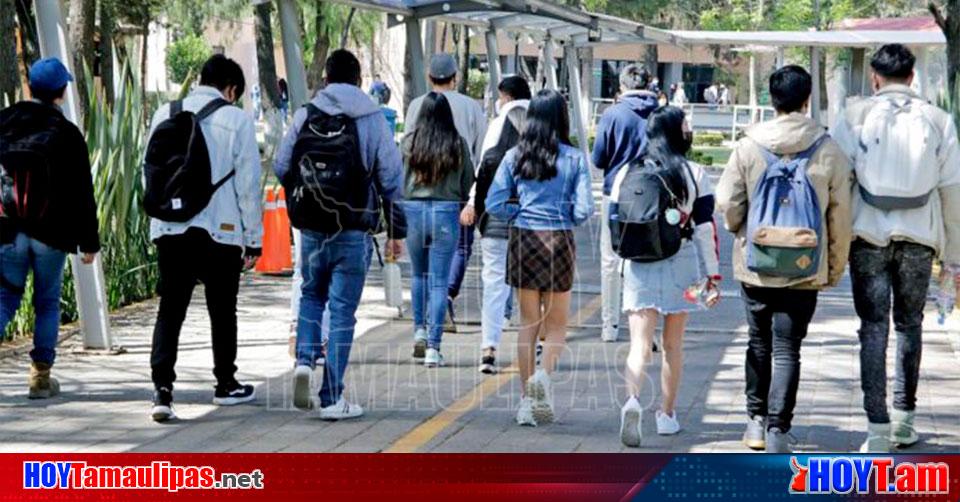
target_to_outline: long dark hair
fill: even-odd
[[[556,162],[561,143],[569,145],[569,122],[566,101],[557,91],[545,89],[537,93],[528,108],[525,125],[519,140],[517,160],[514,174],[523,179],[543,181],[549,180],[557,175]]]
[[[464,153],[461,147],[461,139],[455,125],[451,108],[443,93],[431,92],[425,96],[420,108],[416,127],[411,140],[408,162],[408,167],[415,176],[416,182],[427,186],[433,186],[439,183],[450,173],[461,167]]]
[[[688,168],[685,156],[689,146],[688,142],[685,138],[683,130],[685,115],[681,109],[673,106],[665,106],[656,109],[649,115],[646,130],[648,144],[643,159],[656,165],[657,172],[663,177],[671,192],[682,201],[686,201],[689,195],[688,190],[687,176]]]

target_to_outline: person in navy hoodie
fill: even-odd
[[[621,260],[612,249],[609,226],[604,222],[608,221],[611,188],[620,168],[639,158],[646,146],[646,129],[648,115],[659,106],[657,95],[647,89],[652,77],[642,64],[629,64],[622,70],[619,77],[621,89],[617,103],[605,111],[599,122],[592,154],[592,163],[604,172],[603,194],[604,198],[601,208],[602,220],[600,241],[602,313],[602,340],[613,343],[618,340],[621,299]]]

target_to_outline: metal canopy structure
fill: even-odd
[[[640,44],[678,44],[678,39],[674,34],[620,18],[565,7],[546,0],[329,0],[362,9],[388,13],[388,26],[406,25],[407,48],[410,52],[414,94],[421,95],[427,92],[424,48],[420,21],[427,19],[441,20],[472,27],[484,33],[489,65],[491,95],[495,95],[495,90],[501,74],[497,44],[497,32],[505,31],[528,34],[543,41],[541,57],[548,88],[557,88],[556,61],[554,54],[554,43],[563,45],[563,58],[568,69],[570,98],[579,145],[589,159],[586,115],[580,80],[580,59],[575,48],[603,44],[635,43]],[[294,41],[287,42],[297,28],[283,13],[295,11],[293,0],[279,0],[287,71],[292,65],[302,67],[302,58],[296,62],[297,55],[303,52]],[[294,106],[300,106],[297,97],[300,84],[289,79]],[[300,73],[299,67],[294,73]]]
[[[871,48],[895,41],[910,46],[926,47],[946,45],[946,40],[941,30],[841,30],[839,31],[760,31],[746,32],[724,31],[673,31],[683,45],[748,45],[782,47],[826,47]]]

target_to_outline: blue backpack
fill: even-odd
[[[818,197],[805,171],[809,160],[829,136],[824,135],[808,148],[789,159],[785,159],[760,146],[767,163],[767,168],[757,183],[750,202],[747,225],[747,266],[750,270],[763,275],[787,278],[801,278],[816,275],[821,258],[820,243],[823,237],[823,225]]]

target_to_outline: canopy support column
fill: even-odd
[[[420,20],[415,17],[409,17],[404,19],[406,30],[407,49],[411,55],[411,70],[412,74],[411,78],[413,86],[413,96],[421,96],[427,93],[426,74]]]
[[[497,91],[501,78],[500,58],[498,52],[497,35],[495,30],[491,29],[485,32],[485,41],[488,61],[489,83],[488,88],[490,97],[487,108],[488,116],[493,116],[495,108],[494,104],[498,98]]]
[[[583,106],[580,69],[580,63],[577,53],[577,49],[572,44],[568,44],[564,49],[565,64],[568,69],[568,73],[569,97],[572,105],[573,113],[573,119],[572,124],[576,127],[578,142],[580,147],[589,166],[590,156],[588,141],[587,126]]]
[[[82,332],[84,337],[84,347],[91,349],[108,349],[112,347],[102,263],[99,254],[91,265],[84,265],[78,255],[71,255],[71,266],[75,279],[75,291]],[[73,68],[72,48],[59,0],[38,0],[35,4],[38,27],[40,47],[43,57],[57,57],[73,74],[77,74],[77,70]],[[78,126],[82,132],[83,124],[79,123],[77,107],[78,98],[76,85],[68,85],[62,110],[66,118]]]
[[[551,37],[547,36],[544,40],[542,54],[544,73],[546,80],[546,88],[554,90],[558,90],[557,72],[556,61],[554,53],[554,45]]]
[[[757,109],[758,103],[757,94],[756,71],[756,56],[752,51],[749,56],[749,95],[750,117],[750,123],[756,123],[759,115]]]
[[[296,110],[305,105],[308,99],[307,81],[299,30],[298,16],[298,8],[295,0],[278,0],[278,10],[280,18],[280,23],[284,60],[287,73],[286,78],[289,89],[291,108]]]
[[[820,57],[821,53],[820,47],[810,47],[810,71],[812,82],[812,90],[810,100],[810,107],[811,117],[815,122],[820,123],[821,115],[822,111],[820,106],[821,102],[820,81],[821,73]]]

